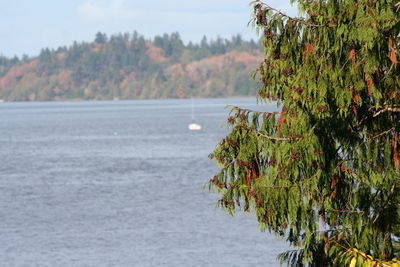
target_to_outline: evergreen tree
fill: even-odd
[[[218,54],[222,54],[226,53],[226,46],[224,40],[220,37],[218,36],[216,40],[214,42],[213,39],[210,43],[210,49],[211,53],[215,55]]]
[[[253,57],[260,54],[261,48],[236,59],[229,54],[226,48],[226,41],[218,37],[212,49],[205,37],[202,49],[198,43],[185,45],[177,32],[155,37],[153,42],[144,38],[136,32],[130,33],[121,33],[109,36],[100,32],[96,34],[95,42],[87,43],[74,42],[70,47],[60,47],[55,50],[44,48],[38,57],[8,58],[0,55],[0,98],[6,101],[19,100],[46,100],[78,98],[93,99],[109,99],[117,96],[122,98],[139,97],[178,97],[175,86],[183,92],[188,88],[198,88],[199,95],[210,97],[232,95],[254,95],[256,90],[248,79],[248,74],[254,63]],[[215,68],[215,62],[221,59],[212,58],[211,49],[217,54],[223,54],[225,69]],[[247,47],[251,50],[251,42],[243,41],[242,47]],[[209,84],[216,84],[214,92]],[[185,67],[193,62],[192,67]]]
[[[284,237],[295,249],[279,255],[282,261],[294,266],[365,266],[397,266],[400,247],[400,167],[399,163],[400,129],[400,68],[398,64],[400,41],[400,4],[393,0],[326,0],[322,1],[297,0],[302,17],[291,17],[259,1],[254,1],[254,16],[253,23],[263,34],[265,58],[258,70],[261,80],[258,101],[265,102],[273,99],[281,106],[280,112],[260,112],[234,107],[228,121],[230,132],[220,143],[211,156],[215,158],[221,171],[210,180],[210,184],[221,196],[219,204],[232,214],[241,207],[245,211],[254,211],[261,229],[270,231]]]
[[[96,43],[103,44],[107,42],[107,35],[104,33],[98,32],[97,34],[96,32],[95,41]]]
[[[204,35],[202,38],[200,45],[200,47],[204,49],[208,49],[209,47],[207,39],[208,38]]]
[[[51,52],[49,48],[44,48],[46,49],[42,49],[39,56],[39,60],[42,62],[47,63],[51,61],[52,57],[52,56]]]
[[[171,56],[173,60],[178,61],[180,58],[182,54],[185,47],[182,41],[178,32],[177,32],[170,34],[170,41],[169,43],[171,48],[171,52],[170,53],[166,53],[167,56]]]

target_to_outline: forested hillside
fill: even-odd
[[[0,99],[7,101],[64,100],[138,99],[151,98],[181,98],[194,96],[207,97],[216,97],[242,95],[255,95],[257,91],[255,84],[249,77],[250,73],[257,68],[263,58],[259,45],[253,41],[245,41],[238,35],[228,40],[220,38],[208,41],[205,36],[199,44],[188,43],[184,44],[178,33],[168,34],[157,36],[152,40],[147,40],[142,36],[135,32],[131,34],[117,34],[109,37],[102,33],[97,33],[93,42],[87,43],[75,43],[69,47],[61,47],[55,50],[43,49],[39,56],[30,58],[26,56],[10,58],[0,56]]]

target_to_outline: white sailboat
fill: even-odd
[[[188,125],[188,129],[193,131],[197,131],[202,129],[202,126],[200,124],[193,122],[195,121],[194,112],[194,101],[192,97],[191,99],[191,103],[192,119],[192,123]]]

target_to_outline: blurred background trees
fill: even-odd
[[[208,97],[242,95],[255,96],[257,91],[255,82],[249,78],[249,73],[260,64],[262,59],[261,46],[256,42],[243,40],[239,34],[229,39],[220,38],[208,40],[205,36],[199,44],[189,43],[185,45],[178,32],[156,36],[152,40],[148,40],[136,32],[130,33],[124,33],[108,36],[104,33],[98,32],[95,36],[94,41],[89,43],[81,43],[75,42],[69,47],[60,47],[56,49],[43,48],[37,57],[9,58],[0,56],[0,98],[7,101],[28,100],[92,99],[170,98],[195,96]]]

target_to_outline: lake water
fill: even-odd
[[[238,214],[233,218],[214,206],[218,197],[215,193],[202,190],[203,186],[216,172],[216,166],[206,157],[227,131],[219,125],[226,120],[228,111],[225,107],[228,103],[256,109],[255,99],[195,99],[196,120],[203,125],[203,131],[195,132],[186,129],[191,120],[191,100],[159,100],[86,102],[0,103],[0,266],[175,266],[279,266],[275,257],[287,249],[286,244],[267,233],[262,233],[258,230],[256,220],[250,215]]]

